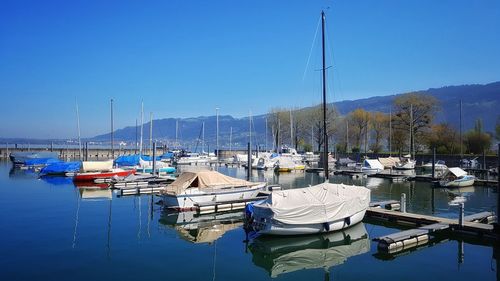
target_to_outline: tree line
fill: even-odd
[[[476,120],[474,128],[461,134],[459,129],[447,122],[435,123],[436,115],[442,109],[437,99],[432,96],[417,92],[413,92],[398,96],[394,99],[388,112],[369,111],[359,108],[344,115],[339,114],[338,110],[331,104],[327,107],[327,131],[330,152],[335,149],[339,152],[369,152],[373,153],[390,152],[401,155],[425,152],[435,147],[438,154],[479,154],[490,151],[493,139],[500,140],[500,117],[497,117],[497,123],[495,133],[485,132],[481,120]],[[286,108],[272,108],[269,112],[267,117],[268,127],[272,136],[274,149],[284,146],[291,146],[304,151],[321,151],[323,143],[323,114],[321,105],[300,109]]]

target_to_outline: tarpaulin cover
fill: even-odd
[[[140,164],[140,159],[144,160],[145,161],[152,161],[152,157],[145,155],[140,155],[136,154],[134,155],[125,155],[121,156],[114,160],[114,161],[116,165],[121,167],[126,166],[136,166]],[[161,157],[155,157],[158,162],[161,160]]]
[[[273,191],[269,197],[262,203],[258,204],[254,204],[254,216],[257,218],[271,218],[277,221],[287,224],[312,224],[329,222],[349,217],[368,208],[370,200],[370,190],[361,186],[352,186],[341,184],[323,183],[314,186],[280,191]]]
[[[384,168],[384,166],[376,159],[365,159],[364,162],[364,167],[372,169],[379,169],[383,170]]]
[[[24,164],[28,166],[41,165],[46,165],[61,162],[61,160],[54,158],[34,158],[30,159],[26,159],[24,162]]]
[[[467,175],[467,172],[458,167],[451,167],[453,168],[448,168],[448,171],[454,175],[456,176],[454,177],[459,177]]]
[[[170,159],[174,158],[174,153],[172,152],[168,152],[164,153],[164,154],[160,156],[160,159]]]
[[[378,159],[381,164],[386,168],[391,168],[395,166],[396,166],[397,163],[400,163],[400,159],[396,157],[388,157],[384,158],[380,157]]]
[[[50,164],[45,167],[41,169],[40,174],[43,175],[58,174],[62,174],[70,172],[77,172],[79,171],[81,166],[81,162],[60,162],[56,163]]]
[[[216,171],[200,171],[195,173],[193,172],[183,172],[176,180],[166,187],[166,192],[172,192],[178,194],[182,192],[186,189],[190,187],[203,188],[218,188],[236,186],[252,186],[260,183],[254,183],[224,175]]]
[[[84,161],[82,162],[82,166],[81,168],[82,172],[86,172],[103,171],[108,171],[113,169],[113,160],[109,160],[107,161]]]

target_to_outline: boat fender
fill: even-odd
[[[324,222],[326,223],[323,223],[323,226],[324,230],[328,232],[329,231],[330,231],[329,223],[328,222]]]
[[[350,226],[351,222],[350,217],[346,217],[344,220],[344,225]]]

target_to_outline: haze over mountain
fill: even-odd
[[[493,131],[497,119],[499,115],[500,101],[500,81],[483,85],[471,85],[451,86],[439,88],[433,88],[419,92],[434,96],[439,100],[441,108],[436,117],[436,122],[447,122],[458,128],[459,124],[459,104],[462,99],[463,125],[464,131],[471,129],[476,119],[481,118],[486,131]],[[153,135],[154,139],[166,141],[170,143],[174,142],[176,137],[176,123],[178,119],[178,139],[182,144],[195,146],[198,138],[201,138],[202,123],[205,122],[205,141],[212,151],[216,144],[216,116],[200,116],[198,117],[177,119],[173,118],[158,119],[153,121]],[[221,115],[219,119],[219,142],[221,149],[229,147],[230,132],[232,127],[232,147],[244,147],[248,140],[249,122],[248,118],[234,118],[228,115]],[[379,111],[388,113],[394,99],[399,95],[379,96],[356,100],[348,100],[332,103],[343,116],[356,108],[362,108],[368,111]],[[266,142],[265,137],[265,125],[266,115],[253,116],[253,142],[264,146]],[[135,142],[137,129],[134,125],[115,131],[115,139],[130,142]],[[93,141],[109,141],[111,134],[104,134],[92,138]],[[148,144],[149,136],[149,122],[144,124],[144,143]],[[269,132],[267,143],[271,146],[271,136]]]

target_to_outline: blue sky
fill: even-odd
[[[500,1],[430,0],[328,1],[324,0],[294,1],[287,0],[137,1],[40,1],[4,0],[0,3],[0,76],[1,110],[0,137],[66,138],[76,136],[75,98],[79,103],[82,135],[86,138],[109,130],[109,98],[115,99],[115,128],[133,125],[140,114],[140,101],[144,100],[145,116],[152,112],[156,118],[214,115],[217,106],[221,113],[238,117],[265,113],[272,107],[308,106],[320,102],[320,69],[321,64],[319,36],[313,41],[322,9],[327,12],[328,64],[334,66],[329,71],[329,100],[355,99],[451,85],[500,81]]]

